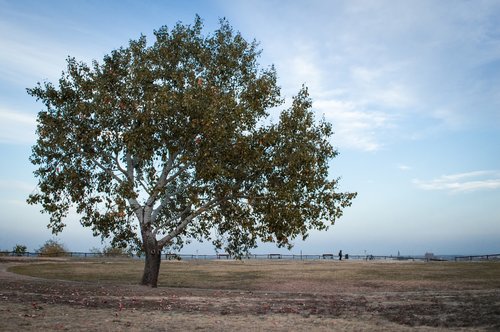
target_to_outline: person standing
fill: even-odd
[[[342,255],[343,257],[342,250],[340,250],[338,256],[339,256],[339,260],[342,260]]]

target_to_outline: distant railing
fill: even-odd
[[[456,256],[454,260],[457,261],[474,261],[493,260],[500,260],[500,254],[490,254],[486,255],[482,255],[462,256]]]
[[[343,260],[365,260],[369,261],[374,260],[421,261],[472,261],[495,260],[500,260],[500,254],[473,255],[469,256],[446,256],[445,258],[438,256],[430,258],[423,256],[397,256],[375,255],[353,255],[349,254],[343,256]],[[144,257],[134,255],[92,252],[58,252],[46,254],[35,252],[26,252],[22,253],[11,251],[0,251],[0,256],[21,257],[62,257],[85,258],[136,258],[140,259]],[[267,254],[248,254],[241,259],[260,260],[269,260],[273,259],[288,260],[339,260],[338,256],[330,253],[320,254],[290,254],[271,253]],[[190,254],[162,253],[162,259],[167,260],[203,260],[232,259],[233,257],[227,253],[211,254]]]
[[[110,257],[124,258],[126,257],[130,257],[132,256],[127,254],[107,253],[97,253],[91,252],[93,253],[81,252],[54,252],[48,253],[30,252],[26,252],[22,253],[16,252],[0,251],[0,257],[4,256],[17,257],[64,257],[87,258]]]

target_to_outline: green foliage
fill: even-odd
[[[63,256],[67,256],[68,252],[64,245],[57,240],[53,239],[50,239],[45,242],[36,252],[41,256],[58,257]]]
[[[133,245],[146,253],[159,253],[164,246],[176,248],[191,238],[211,240],[235,257],[255,247],[258,239],[289,247],[297,236],[305,238],[311,229],[324,230],[338,218],[357,194],[337,192],[337,179],[329,179],[329,161],[338,155],[330,142],[332,131],[330,123],[315,121],[307,88],[303,87],[294,98],[292,106],[282,112],[278,123],[270,123],[267,110],[282,105],[275,67],[261,68],[257,61],[260,51],[256,42],[248,42],[223,19],[214,34],[202,35],[202,20],[197,18],[193,26],[178,24],[172,29],[163,27],[156,31],[154,43],[148,46],[145,35],[105,56],[102,62],[95,61],[90,65],[68,58],[66,69],[57,85],[47,82],[28,90],[29,94],[43,102],[46,108],[38,114],[37,141],[30,160],[37,168],[34,174],[38,179],[39,192],[29,196],[28,203],[42,205],[42,211],[50,215],[49,227],[56,234],[64,228],[64,220],[72,206],[81,216],[81,225],[92,228],[94,235],[112,239],[111,247]]]
[[[13,251],[16,256],[22,256],[26,254],[27,252],[27,247],[24,245],[17,244],[13,247]]]

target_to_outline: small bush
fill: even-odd
[[[37,252],[40,256],[44,256],[55,257],[64,256],[68,255],[68,252],[62,243],[61,243],[56,240],[50,239],[52,240],[47,240],[44,245],[41,246],[37,251]]]
[[[24,245],[16,244],[13,248],[13,253],[17,256],[21,256],[26,255],[27,251],[27,247]]]
[[[115,257],[124,256],[129,256],[130,254],[130,253],[126,248],[114,247],[105,247],[103,250],[104,257],[105,256]]]
[[[183,259],[177,254],[169,253],[167,254],[166,255],[166,259],[169,260],[177,260],[179,261]]]

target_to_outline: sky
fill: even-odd
[[[28,206],[25,199],[38,187],[29,158],[36,136],[36,116],[44,107],[25,91],[43,81],[56,82],[65,68],[65,58],[71,56],[88,63],[102,60],[103,56],[144,34],[152,41],[153,31],[164,25],[171,27],[179,21],[190,25],[198,13],[205,22],[204,33],[217,29],[219,18],[223,17],[247,39],[259,41],[262,52],[260,63],[263,67],[275,64],[283,96],[289,101],[304,83],[308,87],[316,116],[332,123],[335,134],[331,141],[341,154],[331,162],[330,177],[341,177],[339,190],[358,192],[358,196],[340,219],[327,232],[312,232],[307,241],[296,240],[291,253],[317,254],[338,252],[341,248],[344,253],[386,255],[461,254],[499,254],[500,247],[500,1],[403,1],[255,0],[186,1],[76,0],[70,1],[0,0],[0,212],[0,249],[10,250],[15,244],[25,244],[31,252],[55,236],[47,229],[48,215],[40,214],[40,206]],[[56,237],[72,252],[102,247],[101,241],[80,225],[76,215],[72,215],[65,230]],[[214,249],[207,243],[192,243],[180,252],[213,254]],[[259,246],[253,253],[286,252],[270,244]]]

